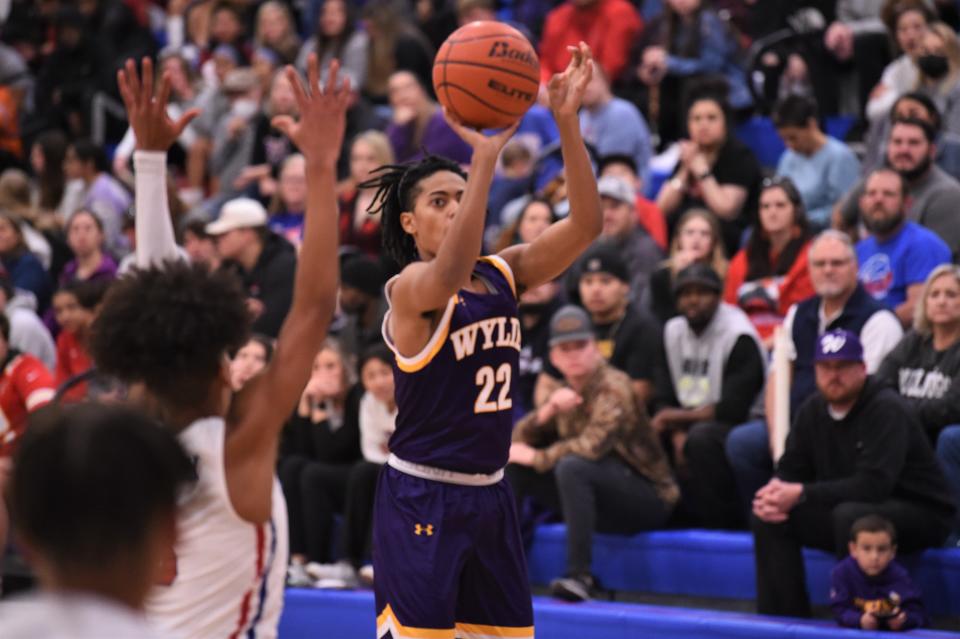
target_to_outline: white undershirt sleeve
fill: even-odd
[[[166,172],[166,152],[144,151],[134,151],[135,197],[135,223],[137,266],[143,268],[158,265],[165,261],[183,259],[177,248],[167,195]]]

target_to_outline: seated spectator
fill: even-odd
[[[56,392],[56,388],[53,377],[49,370],[39,359],[27,353],[22,353],[11,345],[11,324],[5,315],[0,314],[0,409],[4,418],[0,424],[0,459],[8,459],[13,456],[26,429],[29,415],[52,400]]]
[[[211,271],[219,268],[221,263],[216,244],[216,237],[207,233],[206,228],[206,222],[196,219],[187,223],[183,230],[183,247],[191,263],[204,265]]]
[[[79,209],[68,219],[65,227],[67,242],[75,257],[66,264],[61,274],[59,283],[61,287],[75,281],[84,281],[97,280],[112,281],[117,276],[117,265],[115,260],[102,250],[105,241],[104,228],[100,218],[87,209]]]
[[[725,100],[714,94],[699,92],[692,95],[686,110],[686,121],[690,139],[681,141],[680,160],[670,180],[664,183],[657,197],[657,204],[666,217],[670,228],[674,229],[679,218],[690,208],[705,208],[719,218],[724,246],[727,255],[734,255],[740,247],[743,230],[755,219],[757,200],[761,179],[760,168],[752,152],[732,135],[729,115]]]
[[[882,629],[900,631],[930,625],[923,603],[921,592],[913,582],[907,570],[895,559],[897,548],[896,530],[888,520],[876,515],[867,515],[856,520],[851,528],[848,545],[850,556],[842,560],[834,567],[831,577],[831,605],[836,621],[842,626],[872,630]]]
[[[582,41],[590,46],[596,62],[606,77],[612,79],[619,78],[626,66],[631,44],[639,34],[643,25],[636,8],[625,0],[567,0],[550,11],[544,19],[539,54],[542,85],[546,84],[554,74],[563,72],[570,60],[569,45]]]
[[[769,615],[809,617],[811,613],[803,569],[802,545],[834,551],[842,557],[854,521],[871,513],[890,519],[899,533],[899,548],[908,553],[944,543],[955,508],[944,477],[925,436],[908,406],[897,393],[867,376],[860,339],[853,332],[837,330],[819,336],[814,355],[818,392],[804,403],[796,416],[774,478],[755,495],[752,522],[757,580],[758,612]]]
[[[648,292],[640,306],[649,309],[652,315],[662,324],[678,314],[674,289],[674,280],[677,273],[693,263],[700,262],[708,264],[724,280],[728,264],[725,255],[719,223],[714,215],[703,209],[691,209],[682,216],[677,224],[671,245],[669,257],[651,276]]]
[[[634,309],[629,298],[629,275],[625,261],[614,247],[598,242],[584,253],[577,265],[577,291],[581,304],[590,313],[597,350],[613,368],[628,374],[634,393],[644,406],[653,398],[655,362],[660,348],[660,331],[652,319]],[[536,405],[542,405],[561,384],[562,372],[546,363],[536,387]]]
[[[43,267],[49,272],[55,261],[60,267],[62,256],[61,251],[63,242],[59,235],[59,224],[48,217],[41,217],[38,213],[32,197],[30,180],[26,173],[17,168],[5,169],[0,176],[0,210],[5,210],[20,219],[20,228],[28,248],[40,261]]]
[[[306,571],[316,582],[316,587],[331,588],[356,587],[360,579],[364,579],[369,587],[372,580],[371,545],[375,490],[380,471],[388,459],[390,436],[394,433],[397,408],[394,394],[393,355],[385,345],[381,344],[367,349],[359,359],[360,380],[364,391],[360,401],[359,414],[360,445],[363,458],[354,463],[347,480],[343,521],[340,533],[341,560],[332,564],[308,564]]]
[[[360,442],[358,420],[360,386],[351,386],[350,373],[337,344],[330,339],[316,356],[311,377],[304,391],[298,408],[285,427],[281,443],[277,473],[287,502],[290,538],[290,565],[288,583],[293,586],[307,586],[313,583],[306,570],[310,563],[330,564],[334,514],[343,512],[346,485],[353,465],[360,457]]]
[[[535,407],[535,394],[537,383],[549,362],[549,321],[562,304],[559,295],[561,288],[558,282],[551,281],[534,288],[527,289],[520,294],[518,301],[518,308],[521,325],[521,348],[516,376],[513,382],[513,404],[515,420],[521,418]]]
[[[936,233],[906,219],[905,206],[907,194],[906,185],[899,174],[890,169],[878,169],[867,177],[863,194],[860,199],[861,216],[869,236],[858,243],[856,249],[860,268],[859,277],[868,293],[891,309],[905,326],[912,321],[915,307],[925,279],[937,265],[951,261],[951,250]]]
[[[393,110],[392,120],[386,131],[396,160],[402,163],[420,159],[426,153],[443,156],[465,165],[470,163],[472,150],[448,125],[439,106],[429,95],[416,76],[411,71],[398,71],[390,76],[388,84],[390,106]]]
[[[248,36],[246,15],[244,15],[245,7],[226,0],[214,0],[210,16],[206,45],[200,52],[199,60],[202,66],[208,61],[218,47],[225,45],[234,48],[240,56],[239,63],[245,65],[249,62],[250,55],[252,51],[251,42]]]
[[[252,330],[275,339],[292,302],[293,285],[296,266],[296,252],[291,244],[267,228],[268,220],[266,210],[259,202],[245,197],[227,201],[222,207],[219,219],[205,227],[206,232],[215,238],[218,256],[224,262],[220,267],[232,270],[239,276],[248,295],[248,307],[254,319]]]
[[[281,166],[277,189],[270,203],[268,228],[285,239],[299,251],[303,235],[304,214],[306,205],[306,165],[304,157],[298,152],[287,157]]]
[[[608,79],[600,68],[595,68],[593,75],[584,92],[580,114],[580,124],[584,139],[587,143],[592,144],[599,157],[620,153],[631,158],[636,169],[640,171],[643,180],[647,179],[648,166],[653,153],[649,131],[646,122],[637,107],[628,101],[613,95]]]
[[[810,244],[808,261],[810,277],[815,295],[792,306],[783,322],[790,378],[789,416],[795,416],[800,406],[816,389],[813,360],[814,345],[818,336],[829,330],[845,329],[858,335],[864,346],[864,361],[868,375],[875,373],[886,355],[896,346],[904,333],[898,318],[880,302],[872,298],[859,282],[856,253],[848,235],[835,230],[827,230],[818,235]],[[769,431],[772,424],[777,373],[772,369],[767,377],[764,400],[765,418],[758,418],[737,427],[728,435],[726,443],[727,459],[733,469],[739,487],[744,512],[749,514],[755,493],[769,480],[773,472]]]
[[[630,283],[630,299],[639,303],[648,285],[650,276],[663,258],[663,253],[656,243],[638,222],[635,208],[636,192],[624,181],[615,177],[610,176],[599,179],[598,185],[603,215],[603,225],[598,242],[611,246],[620,254],[626,264]],[[577,264],[583,264],[582,258]]]
[[[635,207],[639,223],[663,251],[667,249],[667,230],[664,216],[655,203],[647,199],[643,194],[643,180],[639,177],[638,166],[630,156],[622,154],[609,154],[601,157],[598,162],[598,174],[600,178],[608,176],[616,177],[628,183],[636,193]]]
[[[938,267],[932,271],[925,282],[918,301],[914,327],[886,357],[876,374],[878,380],[897,390],[913,408],[920,423],[930,437],[955,499],[960,503],[960,301],[960,271],[957,266],[946,264]]]
[[[289,7],[286,3],[275,0],[269,0],[261,4],[256,14],[253,43],[256,47],[266,47],[277,53],[281,59],[281,65],[292,64],[297,58],[301,45],[294,19]],[[325,61],[320,68],[327,68],[329,61]]]
[[[254,149],[254,123],[262,108],[260,87],[253,69],[245,67],[230,71],[225,77],[222,87],[229,103],[229,110],[214,126],[211,136],[211,147],[207,167],[210,178],[212,207],[242,193],[237,185],[242,182],[239,178],[251,160]]]
[[[954,133],[960,133],[960,42],[955,31],[949,26],[941,22],[933,22],[922,38],[918,57],[916,61],[919,71],[918,90],[932,99],[941,115],[944,130]]]
[[[916,88],[919,78],[919,71],[917,64],[922,44],[923,37],[929,26],[935,19],[935,15],[928,3],[923,0],[886,0],[881,17],[901,54],[885,68],[880,81],[870,94],[870,98],[866,106],[866,114],[869,120],[874,123],[887,115],[895,100],[901,95]]]
[[[730,262],[725,284],[724,302],[741,307],[751,319],[767,351],[772,348],[774,329],[781,324],[790,307],[813,294],[807,260],[810,233],[803,202],[798,191],[790,179],[778,177],[765,182],[759,201],[759,226],[753,230],[745,248],[738,252]]]
[[[96,316],[97,310],[109,284],[103,281],[80,282],[78,281],[58,290],[53,297],[53,307],[55,318],[61,329],[56,341],[57,351],[57,360],[54,378],[57,388],[70,386],[63,396],[63,401],[82,401],[88,397],[88,385],[84,380],[77,383],[77,379],[93,368],[93,362],[88,351],[88,342],[90,335],[90,328]]]
[[[68,179],[80,179],[83,183],[83,194],[80,206],[91,211],[97,215],[103,224],[107,251],[120,258],[130,252],[122,232],[122,222],[132,203],[132,197],[119,181],[110,174],[104,149],[89,140],[77,140],[67,147],[64,163],[64,171]],[[75,211],[67,211],[66,218]]]
[[[513,222],[509,223],[501,232],[492,252],[497,253],[515,244],[530,243],[558,219],[553,207],[549,201],[537,196],[528,198],[525,204]]]
[[[522,419],[515,427],[507,474],[518,496],[530,495],[555,512],[561,512],[567,528],[567,576],[550,583],[552,596],[571,601],[587,601],[597,594],[599,585],[591,573],[591,550],[593,531],[627,535],[664,526],[680,496],[664,453],[642,405],[631,391],[625,374],[606,364],[599,350],[588,315],[580,307],[566,306],[553,315],[550,326],[550,360],[563,373],[564,385],[553,392],[548,401]]]
[[[143,609],[149,592],[155,584],[171,582],[176,569],[167,559],[176,540],[176,525],[179,499],[192,485],[196,471],[171,430],[157,427],[156,421],[122,406],[90,405],[53,413],[27,431],[7,492],[19,543],[26,550],[39,581],[40,591],[0,607],[5,635],[15,637],[137,637],[143,639],[159,639],[162,635],[145,621]],[[58,526],[48,524],[53,517]]]
[[[816,104],[811,98],[793,95],[778,104],[773,114],[773,121],[787,149],[779,159],[776,174],[790,179],[796,187],[804,203],[811,228],[815,232],[830,226],[832,210],[836,202],[854,186],[858,180],[860,168],[859,160],[847,145],[826,134],[820,129]]]
[[[311,25],[311,32],[315,32],[315,36],[305,41],[296,59],[296,67],[305,73],[307,59],[310,53],[317,53],[320,69],[327,69],[334,58],[338,59],[341,65],[341,71],[346,73],[359,90],[365,86],[369,65],[370,38],[358,23],[354,4],[343,0],[323,0],[316,25]]]
[[[28,250],[20,225],[20,221],[4,211],[0,211],[0,262],[16,288],[34,295],[34,307],[39,313],[43,313],[49,305],[52,288],[49,276],[36,256]]]
[[[339,301],[340,307],[347,320],[339,334],[339,342],[344,352],[353,361],[369,348],[383,342],[382,331],[383,319],[388,307],[384,293],[386,278],[380,264],[372,258],[360,255],[346,257],[343,261],[341,269],[341,283]]]
[[[834,89],[841,97],[854,98],[857,113],[862,113],[867,103],[870,92],[880,79],[884,68],[890,61],[890,39],[881,17],[883,0],[864,2],[857,0],[837,0],[835,20],[826,28],[823,37],[823,47],[829,55],[826,59],[827,65],[821,69],[829,77],[821,78],[820,87],[830,83],[839,84]]]
[[[371,257],[378,257],[382,249],[382,242],[379,218],[369,215],[368,210],[372,204],[376,189],[362,187],[362,183],[374,177],[372,172],[382,166],[393,164],[395,160],[390,141],[382,132],[370,130],[357,135],[350,144],[349,170],[349,186],[338,195],[340,211],[340,238],[341,246],[356,249]]]
[[[259,374],[267,365],[272,357],[274,345],[273,340],[263,335],[253,334],[243,346],[239,349],[230,362],[230,384],[234,392],[240,391],[248,382]]]
[[[722,303],[720,296],[722,285],[718,275],[707,264],[695,262],[678,273],[675,284],[677,303],[681,316],[669,320],[664,328],[663,353],[657,372],[657,410],[651,422],[655,430],[669,437],[673,444],[675,459],[682,485],[686,476],[685,497],[699,527],[734,529],[742,525],[735,480],[724,453],[724,441],[732,427],[743,422],[763,385],[765,368],[765,360],[758,335],[746,315],[737,307]]]
[[[960,229],[956,223],[955,203],[960,196],[960,183],[933,163],[936,156],[935,131],[926,121],[917,119],[895,120],[892,124],[886,150],[886,166],[895,171],[902,177],[906,187],[904,209],[907,219],[933,231],[950,247],[951,253],[956,254],[960,251]],[[841,206],[842,224],[848,228],[855,226],[860,214],[859,208],[865,184],[865,179],[852,189]]]
[[[10,325],[10,347],[24,353],[30,354],[40,360],[48,370],[54,370],[56,363],[56,347],[49,331],[34,309],[32,299],[24,300],[21,296],[17,296],[12,282],[8,276],[0,274],[0,312],[5,315]]]
[[[739,58],[738,40],[718,14],[701,0],[665,0],[662,14],[653,19],[638,42],[632,57],[634,73],[647,88],[648,98],[655,87],[658,116],[651,115],[662,143],[672,142],[682,136],[682,121],[677,117],[682,111],[684,97],[689,90],[691,83],[706,75],[721,76],[729,88],[729,103],[737,111],[749,109],[753,101],[747,86],[745,73]]]
[[[360,85],[363,95],[375,104],[387,104],[390,91],[389,81],[396,72],[406,71],[413,75],[421,87],[428,93],[432,91],[432,70],[434,53],[429,42],[410,20],[402,4],[391,0],[372,0],[365,3],[362,12],[362,18],[369,41],[365,84]]]
[[[54,129],[42,132],[35,138],[30,150],[30,164],[36,181],[35,190],[35,199],[38,210],[38,215],[48,220],[53,219],[53,214],[59,213],[64,220],[68,209],[71,213],[76,207],[62,207],[66,190],[67,180],[63,167],[68,142],[62,131]]]

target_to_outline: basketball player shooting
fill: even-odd
[[[282,602],[287,556],[286,512],[282,494],[274,475],[280,431],[300,397],[334,311],[338,279],[335,169],[344,134],[350,83],[338,84],[338,62],[331,63],[325,88],[320,89],[317,56],[310,55],[306,87],[292,68],[286,70],[299,105],[300,121],[280,116],[272,122],[294,142],[306,159],[307,191],[305,234],[296,275],[292,305],[281,330],[272,362],[239,393],[232,395],[227,354],[246,342],[251,322],[242,291],[233,277],[178,262],[166,196],[165,152],[196,112],[172,122],[164,111],[171,84],[165,75],[155,93],[151,60],[143,60],[141,78],[132,59],[118,74],[119,86],[137,142],[135,158],[138,269],[118,281],[106,297],[93,329],[92,350],[98,369],[143,389],[144,403],[176,431],[182,444],[196,462],[197,486],[178,506],[179,537],[164,583],[153,588],[146,605],[149,621],[172,636],[209,639],[242,636],[276,637]]]
[[[533,616],[526,566],[513,497],[503,475],[510,448],[512,425],[512,381],[516,373],[521,340],[517,304],[518,293],[559,276],[599,234],[601,223],[599,195],[576,115],[594,66],[588,46],[571,47],[572,59],[566,70],[549,81],[549,103],[559,128],[571,210],[569,217],[553,225],[532,243],[510,247],[497,255],[480,257],[484,218],[497,155],[517,126],[488,137],[445,114],[451,126],[474,150],[469,179],[455,162],[432,156],[412,165],[380,167],[380,176],[361,186],[379,188],[371,209],[381,213],[385,248],[404,268],[386,287],[390,308],[384,320],[384,337],[394,353],[398,412],[388,465],[380,475],[375,504],[374,561],[378,637],[533,637]]]

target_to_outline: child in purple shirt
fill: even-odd
[[[851,529],[849,545],[850,556],[839,562],[832,571],[831,605],[836,619],[841,626],[873,630],[880,629],[900,631],[928,625],[929,621],[923,605],[919,588],[914,584],[905,568],[894,559],[896,554],[896,531],[889,521],[877,515],[868,515],[856,520]]]

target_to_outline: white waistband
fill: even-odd
[[[492,474],[473,474],[461,473],[414,463],[403,460],[391,453],[388,458],[387,464],[396,470],[415,477],[452,484],[468,486],[487,486],[495,484],[501,481],[504,475],[504,470],[500,469]]]

